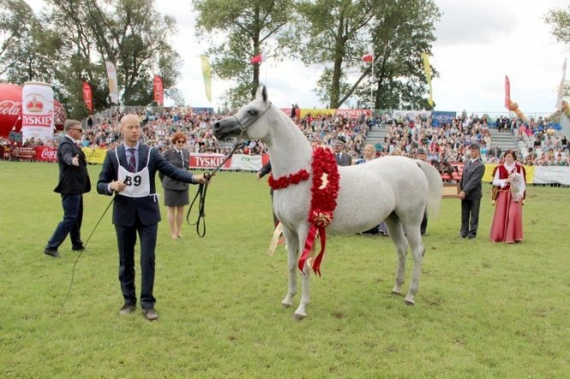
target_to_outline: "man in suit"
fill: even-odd
[[[352,164],[352,160],[351,156],[343,151],[345,146],[346,141],[341,137],[339,137],[335,140],[334,147],[335,159],[338,165],[341,166],[349,166]]]
[[[461,205],[462,213],[460,235],[463,238],[467,238],[472,239],[476,237],[478,225],[480,206],[482,195],[482,179],[485,171],[485,167],[480,158],[480,146],[476,143],[472,143],[469,148],[471,157],[465,164],[460,182],[460,192],[458,196],[461,200]]]
[[[158,223],[161,219],[155,184],[155,175],[157,171],[175,180],[192,184],[207,183],[205,175],[194,175],[171,164],[155,149],[145,145],[140,140],[142,131],[138,116],[129,113],[121,119],[120,128],[124,142],[116,148],[107,152],[97,185],[98,193],[106,195],[116,194],[113,209],[113,222],[116,230],[119,254],[119,279],[125,303],[119,311],[119,315],[126,315],[135,311],[137,300],[135,285],[134,251],[138,232],[140,237],[141,265],[141,287],[140,304],[146,319],[152,321],[157,319],[158,315],[154,308],[156,300],[153,295],[155,272],[155,251],[157,240]]]
[[[82,126],[80,122],[76,120],[66,120],[64,124],[64,130],[66,134],[62,138],[57,151],[57,157],[59,169],[59,181],[54,191],[61,194],[64,215],[63,220],[59,223],[44,249],[44,253],[49,256],[56,258],[60,256],[58,248],[63,242],[69,233],[71,239],[73,251],[82,251],[84,247],[80,237],[80,232],[83,214],[83,193],[88,193],[91,189],[91,184],[87,169],[87,165],[84,152],[77,146],[77,141],[81,139]]]

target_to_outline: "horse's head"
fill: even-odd
[[[242,108],[234,115],[223,119],[213,124],[214,135],[217,139],[221,139],[229,137],[246,137],[250,139],[262,139],[267,135],[269,127],[269,122],[262,122],[262,118],[270,108],[272,103],[268,101],[266,86],[260,85],[254,100]]]

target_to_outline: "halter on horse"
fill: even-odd
[[[442,180],[436,169],[424,162],[396,156],[380,158],[357,166],[337,167],[340,180],[333,221],[326,229],[327,234],[353,234],[367,230],[385,220],[391,237],[397,249],[398,257],[398,268],[393,293],[400,294],[404,279],[407,249],[410,245],[414,262],[412,283],[405,298],[406,304],[414,304],[414,296],[418,289],[424,248],[420,232],[420,225],[429,205],[430,209],[438,209],[442,191]],[[293,177],[306,170],[310,178],[274,191],[273,206],[275,214],[282,224],[288,251],[289,285],[287,294],[281,304],[285,307],[293,306],[293,298],[297,291],[297,261],[299,253],[303,251],[311,226],[308,220],[308,212],[311,207],[312,192],[311,188],[313,151],[307,139],[290,118],[268,101],[266,88],[261,86],[255,99],[232,116],[214,123],[214,133],[217,138],[236,137],[262,140],[268,146],[271,157],[273,178]],[[306,263],[303,268],[301,302],[294,315],[298,320],[306,317],[306,305],[310,302],[309,283],[309,267]]]

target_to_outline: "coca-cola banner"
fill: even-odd
[[[39,161],[46,162],[56,162],[57,160],[57,149],[49,147],[43,146],[38,146],[40,147],[36,147],[36,155],[35,159]]]
[[[41,82],[25,82],[22,92],[22,127],[21,131],[23,140],[25,141],[31,138],[40,139],[45,141],[49,139],[53,136],[54,126],[54,95],[53,90],[49,84]]]

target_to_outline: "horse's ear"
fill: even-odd
[[[265,102],[266,102],[268,97],[267,94],[267,90],[265,85],[261,84],[260,84],[257,90],[256,97],[256,98],[261,99]]]

